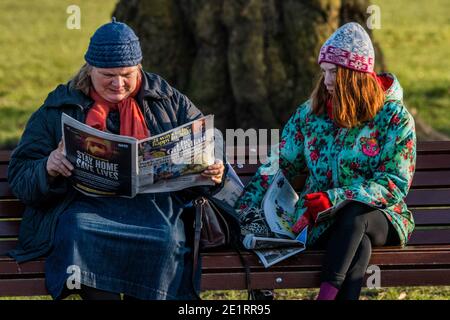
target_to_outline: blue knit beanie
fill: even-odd
[[[138,38],[130,27],[124,23],[117,22],[113,16],[112,22],[105,24],[97,29],[93,36],[91,37],[88,49],[85,55],[85,60],[92,66],[100,68],[109,68],[133,66],[139,64],[142,60],[142,54],[140,44]]]

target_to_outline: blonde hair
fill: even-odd
[[[360,125],[364,122],[373,119],[378,112],[383,107],[385,96],[383,90],[376,80],[371,74],[355,71],[350,69],[337,66],[337,70],[335,86],[333,95],[329,94],[324,83],[324,76],[322,75],[318,81],[311,95],[312,111],[316,114],[321,114],[326,112],[326,103],[331,97],[333,108],[333,120],[341,127],[352,128]]]
[[[91,77],[91,73],[93,69],[93,66],[92,66],[87,63],[85,63],[71,80],[71,87],[78,90],[82,91],[85,95],[89,95],[89,91],[92,85]],[[142,65],[138,63],[138,67],[141,71],[142,69]]]
[[[89,90],[92,85],[90,74],[93,68],[92,66],[87,63],[85,63],[71,80],[71,87],[78,90],[82,91],[85,95],[89,95]]]

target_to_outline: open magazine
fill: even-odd
[[[200,175],[208,166],[214,163],[214,136],[213,115],[209,115],[193,121],[163,133],[141,140],[100,131],[82,123],[63,113],[62,120],[64,151],[65,155],[74,167],[71,178],[74,188],[90,196],[114,196],[133,197],[139,193],[148,193],[177,191],[188,187],[215,184],[208,178]]]
[[[266,268],[306,249],[307,233],[307,228],[303,229],[297,237],[291,230],[292,225],[296,222],[295,217],[295,207],[299,198],[297,194],[283,174],[281,170],[277,171],[262,201],[261,210],[263,212],[265,222],[270,229],[270,236],[263,236],[256,234],[249,233],[245,235],[243,242],[244,247],[255,251]]]

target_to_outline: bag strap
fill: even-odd
[[[201,299],[195,288],[195,277],[198,266],[199,252],[199,246],[201,234],[202,225],[202,221],[203,207],[206,201],[204,197],[199,197],[194,200],[195,213],[194,226],[194,233],[193,256],[193,260],[192,281],[193,289],[197,299],[201,300]]]
[[[195,295],[198,300],[202,300],[201,299],[198,293],[195,289],[195,275],[197,270],[198,264],[199,255],[200,247],[200,243],[202,224],[202,217],[205,203],[207,200],[203,197],[199,197],[194,200],[195,213],[194,226],[194,231],[193,258],[192,283]],[[247,292],[248,294],[247,299],[249,300],[254,299],[254,295],[251,283],[251,279],[250,268],[244,258],[241,251],[236,243],[231,242],[233,248],[238,254],[241,263],[245,270],[245,277]],[[223,219],[225,218],[219,213],[220,218]],[[229,235],[230,230],[227,227],[227,231]],[[211,201],[209,204],[212,205]],[[216,211],[220,212],[219,210]]]
[[[251,281],[251,270],[244,258],[241,251],[238,246],[234,242],[233,244],[233,248],[238,254],[241,263],[245,270],[245,276],[247,295],[247,300],[251,300],[254,299],[252,286]]]

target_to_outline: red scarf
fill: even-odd
[[[134,98],[139,91],[142,82],[140,72],[139,72],[135,90],[126,98],[118,103],[112,103],[106,100],[97,93],[95,89],[91,87],[89,94],[94,101],[93,105],[88,112],[86,119],[86,124],[99,130],[106,131],[106,119],[110,111],[114,110],[118,110],[120,115],[120,135],[134,137],[137,139],[143,139],[149,137],[149,132],[143,115],[138,104]]]
[[[332,100],[331,98],[327,100],[326,105],[326,110],[329,117],[329,118],[333,120],[333,113]]]

